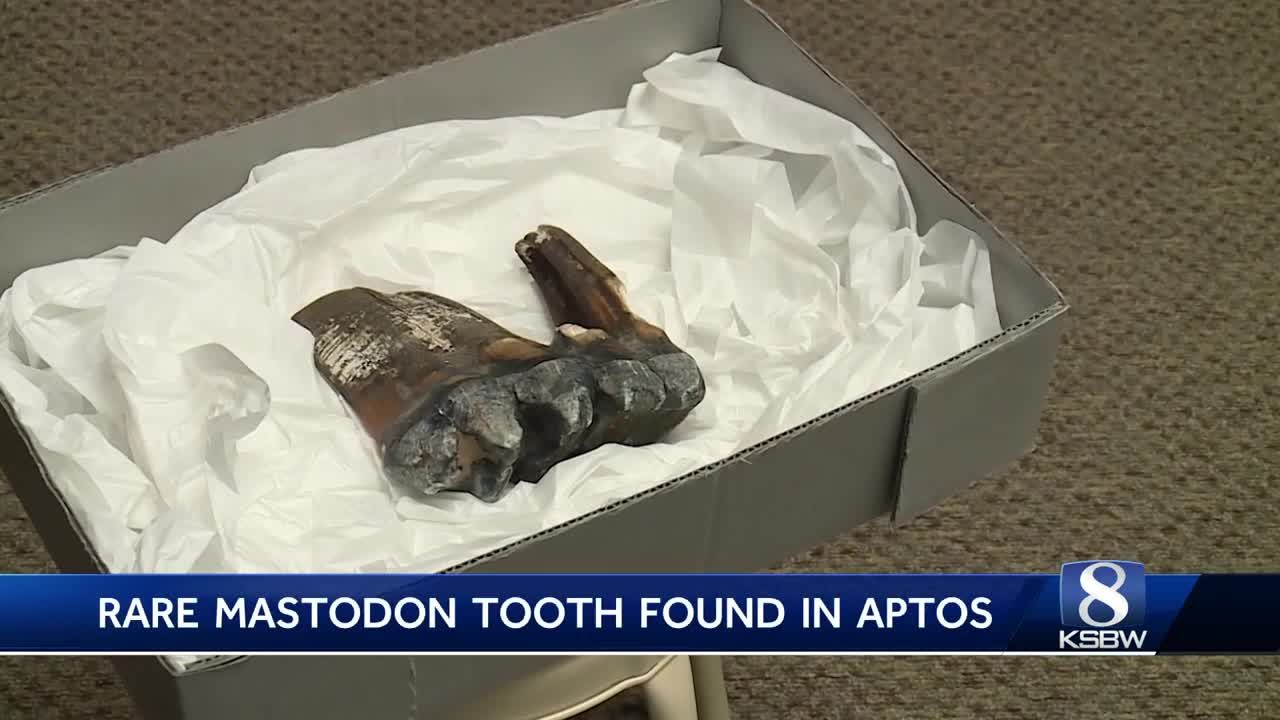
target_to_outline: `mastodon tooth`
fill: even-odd
[[[631,313],[616,275],[559,227],[541,226],[517,243],[516,252],[531,272],[558,329],[550,346],[521,337],[461,303],[424,291],[385,293],[367,288],[342,289],[320,297],[296,313],[293,319],[314,334],[314,364],[379,446],[386,475],[397,484],[423,492],[463,491],[490,502],[503,497],[516,482],[538,482],[554,464],[612,442],[637,445],[655,442],[686,417],[705,395],[704,379],[692,358],[674,345],[662,330]]]

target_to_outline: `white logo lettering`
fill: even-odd
[[[1149,631],[1091,630],[1059,630],[1059,649],[1087,650],[1141,650]]]
[[[1130,611],[1127,599],[1117,591],[1125,584],[1126,574],[1122,566],[1109,562],[1098,562],[1085,567],[1080,577],[1080,584],[1086,595],[1078,607],[1079,615],[1083,622],[1093,627],[1103,628],[1115,625],[1123,621]],[[1095,601],[1107,606],[1113,612],[1110,620],[1098,621],[1089,612]],[[1116,573],[1116,579],[1113,585],[1105,585],[1093,576],[1099,568],[1107,568]]]

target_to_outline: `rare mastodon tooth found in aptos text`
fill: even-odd
[[[461,303],[425,291],[384,293],[366,288],[343,289],[320,297],[295,314],[293,319],[314,335],[314,362],[323,377],[340,395],[378,445],[387,475],[400,486],[427,494],[449,491],[467,492],[489,503],[500,499],[515,482],[538,482],[554,464],[609,443],[640,445],[658,441],[686,417],[705,397],[705,381],[694,359],[671,342],[663,330],[630,312],[620,280],[579,242],[560,228],[543,224],[516,243],[516,253],[531,274],[557,328],[549,346],[519,336]]]

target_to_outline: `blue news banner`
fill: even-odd
[[[1277,620],[1280,576],[1148,575],[1137,562],[1089,561],[1065,564],[1059,574],[810,575],[0,575],[0,652],[11,654],[146,654],[393,653],[437,654],[532,653],[831,654],[854,653],[1272,653],[1280,649],[1280,624]]]

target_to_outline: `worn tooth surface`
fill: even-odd
[[[687,353],[677,352],[649,358],[646,363],[661,379],[666,390],[667,401],[665,408],[674,411],[690,411],[705,398],[705,382],[695,360]]]
[[[433,494],[447,490],[465,490],[469,479],[464,476],[463,467],[458,458],[459,440],[457,429],[449,419],[437,413],[432,413],[412,425],[396,440],[391,443],[385,455],[385,467],[389,477],[403,487],[427,494]]]
[[[451,418],[457,430],[459,449],[457,456],[464,476],[468,478],[474,493],[482,499],[491,500],[503,495],[512,480],[515,464],[521,454],[524,432],[517,418],[517,402],[508,377],[495,377],[469,381],[454,389],[443,404],[442,412]]]
[[[484,451],[485,455],[495,461],[508,464],[512,463],[519,452],[523,438],[523,430],[516,418],[516,397],[508,379],[503,377],[488,379],[474,380],[463,383],[450,393],[443,405],[442,412],[451,418],[460,433],[474,439]]]
[[[584,451],[583,440],[595,417],[594,389],[587,364],[575,359],[565,358],[542,363],[522,374],[515,384],[515,392],[520,405],[521,419],[526,431],[526,451],[519,464],[517,472],[522,478],[538,479],[557,462]]]
[[[638,360],[614,360],[599,365],[594,372],[596,382],[602,394],[610,399],[617,410],[623,417],[634,417],[653,412],[662,405],[666,397],[663,381],[648,365]]]

